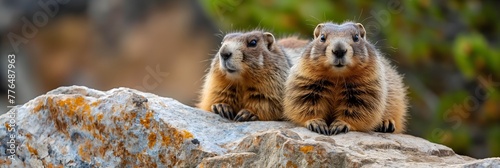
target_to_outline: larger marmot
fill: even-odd
[[[366,32],[362,24],[358,23],[347,22],[342,24],[324,23],[317,26],[314,31],[314,39],[306,49],[296,65],[291,68],[290,75],[287,80],[284,103],[284,116],[290,120],[315,132],[328,135],[351,131],[373,131],[402,133],[405,129],[405,119],[407,107],[406,92],[402,78],[383,56],[377,51],[375,47],[366,40]]]
[[[231,33],[226,35],[223,40],[222,45],[212,62],[211,67],[205,79],[198,107],[204,110],[214,112],[225,118],[237,121],[270,120],[278,120],[282,119],[283,106],[284,86],[289,69],[290,62],[285,55],[281,47],[275,42],[275,38],[271,33],[260,31],[254,31],[245,33]]]

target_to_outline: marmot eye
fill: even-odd
[[[326,40],[325,35],[323,34],[321,34],[320,38],[321,42],[325,42]]]
[[[356,33],[353,37],[353,41],[356,42],[360,41],[359,40],[359,35],[357,34]]]
[[[257,41],[255,40],[250,40],[252,41],[248,42],[247,47],[256,47],[257,43]]]

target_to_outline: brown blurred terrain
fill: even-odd
[[[362,23],[368,31],[367,37],[398,67],[398,71],[405,75],[405,83],[409,88],[411,104],[408,134],[417,136],[452,147],[457,153],[479,158],[500,156],[500,21],[499,1],[433,1],[423,0],[405,1],[399,0],[377,1],[338,1],[260,0],[254,1],[232,0],[141,0],[0,0],[0,53],[5,60],[0,60],[0,68],[5,70],[7,66],[6,55],[16,53],[16,104],[21,104],[37,96],[60,86],[71,85],[83,85],[101,90],[106,90],[117,87],[128,87],[176,99],[188,105],[195,104],[202,78],[221,39],[214,35],[223,32],[260,28],[273,32],[277,38],[296,35],[306,39],[312,38],[312,31],[317,24],[326,21],[342,22],[348,20]],[[7,85],[0,85],[2,96],[7,97]],[[0,73],[1,78],[6,80],[6,73]],[[18,36],[13,42],[12,33]],[[7,102],[0,101],[3,108]],[[46,3],[52,5],[46,9]]]
[[[24,73],[19,75],[17,83],[19,92],[18,103],[23,103],[36,96],[61,86],[68,85],[83,85],[102,90],[106,90],[117,87],[127,87],[136,89],[174,98],[188,105],[193,105],[196,100],[202,77],[209,64],[210,55],[216,44],[215,28],[208,19],[199,5],[196,1],[127,1],[71,0],[66,4],[50,5],[51,11],[57,11],[55,17],[49,18],[47,24],[36,28],[38,33],[32,38],[26,38],[29,42],[20,44],[20,52],[16,54],[18,58],[18,70],[23,69]],[[43,7],[35,2],[44,2],[48,3],[57,1],[3,1],[4,8],[15,8],[13,18],[19,18],[26,17],[32,23],[37,22],[32,20],[37,12],[46,12]],[[3,34],[14,33],[22,37],[25,23],[20,19],[13,19],[9,25],[4,25]],[[12,53],[9,38],[2,38],[5,49],[1,53]],[[28,87],[32,89],[24,91]]]

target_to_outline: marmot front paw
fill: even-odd
[[[326,123],[324,119],[318,118],[317,119],[313,119],[306,121],[306,127],[310,130],[314,132],[316,132],[320,134],[326,135],[330,135],[330,133],[328,129],[328,125]]]
[[[211,107],[213,112],[220,115],[221,117],[226,118],[232,120],[233,120],[234,116],[233,108],[227,104],[221,103],[217,103],[219,104],[215,104]]]
[[[254,121],[258,120],[258,117],[252,113],[248,110],[247,109],[244,109],[240,110],[234,119],[234,121]]]
[[[395,121],[391,119],[386,119],[388,120],[385,120],[376,128],[375,129],[376,132],[388,133],[392,133],[394,132],[396,128],[395,127]]]
[[[343,121],[339,120],[336,120],[332,122],[329,127],[330,135],[334,135],[342,133],[346,133],[349,132],[350,129],[350,125],[347,123]]]

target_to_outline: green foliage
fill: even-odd
[[[455,61],[458,67],[462,72],[462,74],[470,79],[474,77],[474,75],[479,74],[483,71],[494,72],[496,76],[500,75],[500,58],[499,52],[489,47],[486,41],[483,36],[477,33],[472,34],[468,35],[463,34],[458,36],[454,43],[453,54],[455,58]]]
[[[490,150],[490,155],[495,156],[500,156],[500,125],[497,124],[496,126],[492,127],[489,131],[488,141],[488,145]]]

